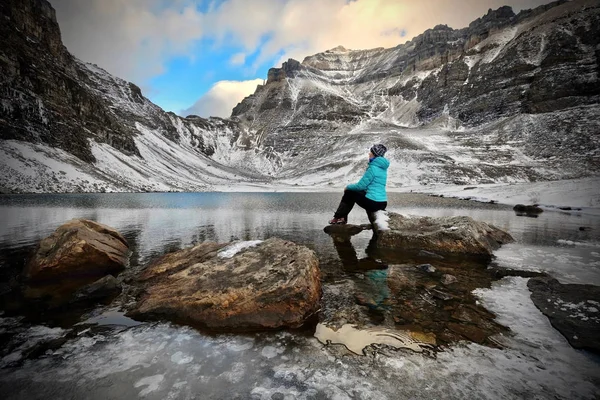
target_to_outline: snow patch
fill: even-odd
[[[600,243],[586,242],[580,242],[569,240],[562,239],[558,239],[557,242],[558,244],[570,246],[592,247],[600,247]]]
[[[240,252],[248,248],[254,247],[259,245],[264,241],[260,240],[255,240],[251,241],[244,241],[236,242],[224,248],[218,253],[218,257],[223,258],[231,258]]]
[[[377,225],[377,229],[380,231],[386,231],[390,229],[388,224],[389,218],[388,213],[382,210],[378,210],[380,211],[375,212],[375,224]]]
[[[137,388],[144,386],[146,386],[146,388],[140,391],[139,395],[143,397],[151,393],[156,391],[160,388],[161,384],[164,379],[164,375],[158,374],[153,376],[149,376],[141,379],[134,384],[134,387]]]

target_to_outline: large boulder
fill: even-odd
[[[582,348],[600,354],[600,287],[591,285],[571,284],[561,284],[556,279],[549,277],[535,277],[528,281],[532,301],[541,312],[548,317],[552,326],[560,332],[574,348]]]
[[[163,256],[147,268],[138,279],[143,288],[137,303],[128,315],[136,319],[168,320],[214,331],[248,331],[300,326],[319,309],[321,290],[319,262],[314,252],[307,248],[278,238],[272,238],[265,241],[235,242],[228,245],[207,242]]]
[[[393,249],[413,251],[432,251],[437,253],[458,254],[478,256],[491,256],[492,252],[503,244],[514,241],[510,234],[492,225],[478,221],[466,216],[442,217],[438,218],[428,217],[408,217],[390,212],[387,216],[387,220],[381,221],[382,217],[378,216],[375,226],[378,237],[377,247],[385,249]]]
[[[25,268],[25,278],[32,283],[36,283],[105,275],[118,272],[124,268],[127,262],[129,254],[129,247],[125,238],[118,232],[112,228],[93,221],[82,219],[76,219],[67,222],[59,227],[48,237],[41,241],[34,255],[29,261]]]

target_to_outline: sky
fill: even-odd
[[[491,9],[509,4],[515,12],[550,3],[546,0],[49,0],[56,10],[64,43],[70,52],[83,61],[94,63],[110,73],[140,86],[145,96],[164,109],[184,116],[190,115],[229,117],[233,107],[266,79],[269,67],[280,67],[282,62],[291,57],[301,62],[304,57],[342,45],[349,49],[389,48],[405,42],[438,24],[445,24],[454,28],[462,28]]]

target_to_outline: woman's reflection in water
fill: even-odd
[[[357,293],[355,293],[355,297],[359,304],[367,306],[371,311],[382,313],[390,309],[390,292],[387,281],[388,277],[388,265],[377,258],[377,239],[374,234],[370,240],[365,252],[367,256],[358,260],[357,253],[351,241],[351,235],[336,234],[331,236],[335,248],[346,272],[352,274],[362,274],[364,279],[357,281]]]

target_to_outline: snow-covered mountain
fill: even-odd
[[[460,31],[440,25],[392,49],[350,50],[340,47],[296,61],[291,60],[269,71],[267,82],[234,108],[231,119],[184,117],[165,112],[145,98],[138,87],[108,74],[99,67],[75,59],[63,46],[53,9],[46,0],[6,0],[0,3],[0,124],[0,188],[1,192],[187,190],[206,190],[267,185],[341,187],[363,174],[367,149],[376,141],[387,144],[392,165],[389,177],[390,187],[435,183],[467,184],[558,179],[597,175],[600,171],[600,81],[598,77],[600,54],[600,6],[597,0],[560,1],[516,14],[508,7],[492,10]]]
[[[234,108],[233,115],[256,134],[256,142],[282,155],[283,166],[278,175],[295,183],[347,181],[347,174],[354,175],[365,167],[357,161],[364,159],[366,150],[371,143],[381,141],[390,147],[392,185],[436,183],[471,183],[523,181],[580,177],[600,172],[600,81],[598,77],[600,54],[600,5],[598,1],[577,0],[572,2],[556,2],[515,15],[508,6],[492,11],[463,29],[457,30],[440,25],[395,48],[352,51],[340,47],[305,58],[302,63],[290,59],[279,68],[269,70],[268,82]]]
[[[269,180],[275,165],[249,140],[248,131],[234,121],[217,118],[205,119],[193,116],[185,118],[166,112],[145,98],[137,86],[109,74],[101,68],[76,59],[63,46],[54,10],[46,0],[4,0],[0,4],[0,115],[0,190],[5,192],[102,191],[128,191],[209,190],[216,185],[223,185],[242,180],[248,182]]]

